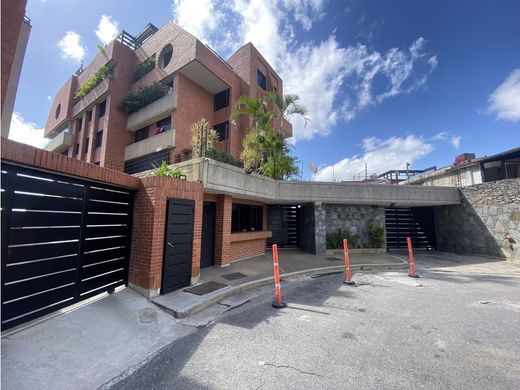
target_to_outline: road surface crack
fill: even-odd
[[[282,368],[291,369],[303,374],[312,375],[312,376],[321,377],[321,375],[317,373],[308,371],[302,370],[296,367],[288,365],[278,365],[266,362],[261,362],[261,365],[264,366],[270,366],[276,368]]]

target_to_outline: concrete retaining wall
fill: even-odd
[[[488,255],[502,257],[515,260],[520,260],[520,179],[509,179],[461,188],[462,204],[457,206],[445,206],[437,208],[435,214],[436,223],[437,245],[439,250],[461,253]]]

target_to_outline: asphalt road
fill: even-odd
[[[491,272],[483,274],[481,268],[461,267],[423,270],[421,279],[412,279],[397,273],[354,275],[359,287],[344,286],[340,275],[305,280],[284,286],[284,294],[289,308],[278,310],[271,308],[272,293],[263,294],[244,305],[215,318],[214,322],[203,328],[195,328],[185,337],[170,345],[132,375],[113,386],[118,389],[391,389],[520,389],[520,272],[514,273],[497,265]]]

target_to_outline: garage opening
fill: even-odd
[[[299,239],[298,218],[299,220],[299,205],[269,205],[267,208],[267,230],[272,232],[272,237],[267,239],[267,245],[277,244],[279,247],[292,248],[298,247]]]
[[[413,249],[436,250],[436,245],[434,212],[433,208],[425,207],[417,208],[385,208],[385,222],[387,242],[387,250],[403,249],[407,247],[406,237],[411,237]]]

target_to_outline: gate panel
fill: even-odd
[[[131,226],[133,193],[126,189],[9,164],[2,164],[2,330],[12,327],[127,283]]]
[[[436,248],[434,213],[432,208],[385,208],[385,221],[387,241],[387,250],[407,248],[406,236],[411,238],[414,249],[420,249],[435,250]]]
[[[190,285],[191,279],[192,252],[193,238],[194,210],[194,200],[168,199],[167,213],[165,235],[164,254],[162,284],[162,288],[161,293],[164,294]]]

